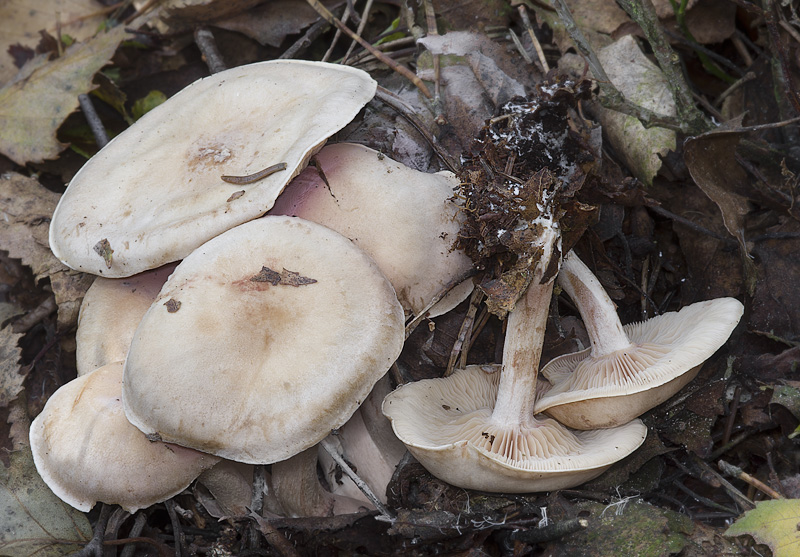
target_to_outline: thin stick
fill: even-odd
[[[128,535],[129,537],[127,541],[132,543],[126,544],[122,551],[121,557],[134,557],[136,546],[131,542],[140,540],[139,537],[147,521],[147,513],[140,511],[135,516],[134,523]],[[162,544],[156,544],[160,550]]]
[[[756,478],[748,474],[738,467],[728,463],[723,460],[718,461],[718,466],[723,473],[730,476],[735,477],[747,483],[751,486],[759,490],[773,499],[783,499],[784,497],[779,493]]]
[[[220,177],[223,181],[238,185],[250,184],[261,180],[272,174],[287,169],[287,162],[281,162],[249,175],[243,176],[238,176],[224,175]]]
[[[542,48],[536,36],[528,14],[526,5],[522,2],[517,8],[523,23],[523,25],[528,33],[543,69],[544,73],[547,73],[550,69]]]
[[[367,0],[359,21],[356,32],[357,36],[361,36],[367,23],[370,11],[374,0]],[[353,40],[340,63],[343,64],[347,64],[348,60],[352,54],[356,44],[356,40]]]
[[[326,438],[320,441],[320,446],[325,450],[342,470],[356,485],[373,504],[377,510],[382,514],[375,519],[391,522],[395,521],[395,516],[381,501],[367,484],[362,480],[342,457],[338,452],[330,439]]]
[[[323,5],[317,0],[306,0],[309,5],[322,17],[369,51],[379,60],[385,64],[394,71],[409,79],[428,99],[432,98],[432,94],[422,80],[407,68],[397,64],[390,58],[375,48],[370,44],[347,27],[337,18]]]
[[[452,348],[447,367],[444,374],[445,377],[449,377],[454,371],[457,359],[467,338],[471,336],[475,317],[479,305],[483,298],[484,294],[480,289],[476,288],[472,293],[468,310],[460,328],[457,338]]]
[[[434,79],[434,97],[433,101],[434,115],[434,121],[439,125],[443,125],[447,123],[446,117],[444,115],[443,103],[441,98],[440,81],[440,55],[432,52]],[[439,36],[436,20],[435,11],[433,6],[431,0],[423,0],[424,7],[426,18],[427,36]]]
[[[103,541],[107,525],[112,512],[113,506],[103,503],[100,512],[97,523],[95,524],[93,536],[90,542],[79,551],[74,553],[72,557],[103,557]]]
[[[300,39],[299,39],[283,53],[279,57],[279,59],[293,59],[301,52],[305,50],[330,27],[329,23],[323,19],[320,19],[312,25]]]
[[[474,269],[470,269],[445,285],[440,292],[435,295],[424,309],[407,324],[405,330],[405,338],[407,339],[416,328],[422,320],[426,318],[431,308],[442,299],[455,287],[471,277],[478,272]]]
[[[207,27],[199,27],[195,30],[194,37],[195,41],[202,54],[202,56],[212,74],[218,73],[227,69],[227,67],[222,56],[217,47],[216,42],[212,33]]]
[[[342,33],[341,29],[337,28],[335,32],[334,36],[328,49],[322,58],[321,61],[325,62],[329,61],[330,57],[331,57],[336,45],[340,38]],[[348,21],[351,13],[350,6],[349,2],[346,6],[341,18],[341,21],[346,24]]]
[[[81,109],[89,125],[95,139],[97,145],[101,148],[105,146],[109,141],[106,131],[99,116],[96,111],[90,98],[87,94],[79,94],[78,98]]]
[[[182,529],[176,512],[174,499],[168,499],[164,504],[168,512],[173,531],[174,544],[174,557],[181,557],[183,552],[182,549],[185,544],[185,536]]]

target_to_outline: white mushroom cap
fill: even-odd
[[[579,429],[591,429],[601,427],[612,427],[642,414],[669,399],[696,376],[703,362],[713,355],[725,342],[741,318],[744,306],[732,297],[694,303],[676,312],[669,312],[646,321],[622,326],[631,343],[630,348],[594,358],[590,349],[560,356],[550,361],[541,372],[553,386],[536,403],[535,412],[544,412],[568,426]]]
[[[73,269],[114,278],[128,276],[183,258],[199,245],[226,230],[266,213],[285,185],[305,166],[308,158],[328,137],[346,125],[373,96],[377,84],[363,71],[340,65],[292,60],[276,60],[237,67],[197,81],[151,111],[108,144],[76,174],[56,209],[50,227],[50,246],[55,256]],[[221,175],[246,176],[284,161],[288,168],[253,183],[236,185],[221,180]]]
[[[76,334],[76,345],[77,375],[81,376],[109,363],[124,361],[136,328],[176,265],[172,264],[122,279],[109,279],[98,276],[86,293],[81,306]]]
[[[35,465],[40,475],[57,496],[80,511],[88,511],[99,501],[120,506],[131,513],[167,499],[181,492],[203,471],[218,462],[219,458],[175,445],[149,441],[146,436],[127,421],[123,412],[121,400],[122,362],[115,362],[67,383],[55,392],[31,426],[30,439]]]
[[[395,432],[421,464],[434,475],[456,486],[493,492],[524,492],[545,491],[574,487],[597,476],[640,446],[646,435],[646,427],[638,419],[618,428],[584,432],[573,432],[551,419],[537,420],[535,427],[508,428],[492,421],[492,414],[497,396],[500,373],[487,374],[478,366],[469,366],[446,378],[429,379],[403,385],[385,399],[382,410],[391,419]]]
[[[629,421],[668,399],[696,376],[702,363],[714,354],[726,341],[742,316],[743,304],[732,298],[722,298],[693,304],[675,312],[667,313],[640,323],[622,326],[611,301],[599,281],[574,253],[570,252],[564,260],[558,281],[578,307],[590,337],[592,345],[590,349],[556,358],[547,364],[541,372],[553,386],[536,402],[535,412],[544,412],[571,427],[581,429],[612,427]]]
[[[126,362],[123,399],[128,420],[147,433],[158,433],[162,439],[238,461],[264,464],[283,460],[315,444],[346,422],[401,351],[404,337],[403,313],[391,286],[370,257],[343,236],[323,226],[293,217],[269,216],[236,227],[204,244],[180,263],[137,328]]]
[[[451,199],[458,180],[451,172],[425,173],[409,168],[374,150],[361,145],[343,143],[325,146],[315,157],[316,167],[310,166],[292,181],[276,202],[270,213],[293,215],[322,224],[348,237],[372,257],[395,288],[399,300],[406,310],[418,315],[445,286],[466,273],[473,264],[463,251],[452,249],[462,221],[458,207]],[[445,304],[441,302],[431,316],[447,312],[468,296],[472,289],[472,281],[467,281]],[[320,169],[327,180],[327,185],[321,176]]]

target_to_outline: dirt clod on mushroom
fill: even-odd
[[[489,310],[502,317],[510,310],[531,282],[531,270],[542,254],[531,250],[530,238],[537,235],[537,228],[546,224],[540,218],[547,204],[559,208],[553,216],[556,221],[563,221],[565,250],[592,221],[595,209],[572,198],[589,178],[595,179],[593,172],[598,158],[590,146],[589,128],[573,110],[578,101],[590,97],[590,84],[586,81],[575,82],[555,75],[542,83],[530,99],[516,97],[501,107],[497,116],[488,120],[472,147],[472,153],[464,156],[459,190],[455,197],[462,200],[466,217],[455,246],[465,250],[485,274],[479,286],[486,293]],[[545,280],[557,270],[557,258],[551,258],[556,266],[546,272]]]
[[[112,265],[113,257],[114,250],[112,249],[108,239],[104,238],[97,243],[93,248],[96,253],[104,259],[106,266],[110,269]]]

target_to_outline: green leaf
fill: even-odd
[[[166,95],[160,91],[156,90],[152,90],[144,97],[137,99],[133,104],[131,111],[134,120],[138,120],[142,116],[154,108],[167,100]]]
[[[85,515],[69,506],[53,494],[36,471],[30,449],[26,447],[12,453],[9,468],[0,467],[0,550],[0,555],[10,557],[54,557],[68,554],[76,551],[93,537],[91,527]]]
[[[732,525],[728,529],[724,534],[728,536],[735,536],[749,534],[759,543],[767,544],[773,552],[773,557],[790,557],[800,555],[800,532],[797,527],[800,522],[800,499],[782,499],[757,502],[755,509],[748,511]]]

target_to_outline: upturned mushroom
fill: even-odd
[[[458,180],[451,172],[425,173],[410,168],[372,149],[361,145],[342,143],[325,146],[314,158],[314,166],[310,166],[291,182],[277,200],[270,213],[297,216],[326,226],[349,238],[372,257],[395,288],[398,298],[406,311],[418,315],[439,292],[472,268],[472,262],[464,252],[452,248],[462,221],[459,208],[451,199]],[[433,316],[447,312],[469,295],[473,285],[470,279],[458,287],[428,315]]]
[[[124,361],[136,328],[169,276],[175,268],[174,263],[123,279],[109,279],[102,277],[97,277],[88,290],[81,305],[76,334],[76,351],[77,373],[79,377],[109,363]]]
[[[129,276],[183,258],[204,242],[233,227],[265,214],[286,184],[306,165],[308,159],[331,135],[346,125],[373,96],[377,85],[365,72],[346,66],[294,60],[276,60],[237,67],[197,81],[142,117],[89,160],[70,182],[55,211],[50,227],[50,246],[56,257],[73,269],[113,278]]]
[[[59,498],[79,510],[88,511],[98,502],[118,505],[130,512],[164,501],[184,490],[202,472],[218,462],[220,458],[179,446],[151,440],[126,420],[121,403],[122,362],[116,362],[93,371],[66,384],[57,390],[31,425],[30,440],[35,465],[43,480]]]
[[[613,427],[625,423],[667,400],[696,376],[702,364],[724,344],[742,316],[743,306],[737,299],[723,298],[692,304],[676,312],[666,313],[643,322],[622,326],[613,304],[597,278],[574,253],[570,252],[564,261],[557,281],[576,305],[587,329],[591,344],[589,349],[555,358],[544,367],[542,373],[553,386],[536,403],[536,412],[544,412],[571,427],[578,429],[591,429]]]
[[[403,312],[391,286],[370,257],[345,237],[320,225],[292,217],[268,216],[231,229],[195,250],[178,265],[137,328],[125,364],[123,400],[128,420],[143,431],[169,441],[242,462],[264,464],[284,460],[313,445],[346,422],[401,351],[404,337]]]
[[[560,258],[560,235],[557,222],[552,219],[553,207],[548,207],[537,223],[537,240],[542,256],[536,265],[532,282],[509,315],[500,373],[487,374],[478,366],[470,366],[448,377],[420,381],[402,386],[386,397],[382,410],[391,420],[395,432],[408,449],[433,475],[456,486],[487,491],[514,492],[542,491],[572,487],[593,478],[633,451],[645,440],[646,428],[638,419],[614,429],[585,432],[572,432],[554,420],[533,418],[538,366],[554,279],[545,277],[551,258]]]

